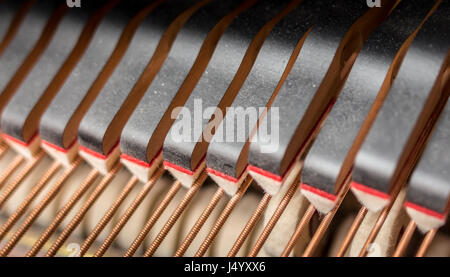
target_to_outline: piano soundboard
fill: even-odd
[[[450,257],[450,228],[446,221],[450,202],[450,4],[447,0],[37,0],[0,0],[0,256],[150,257],[155,256],[301,257],[432,256]]]

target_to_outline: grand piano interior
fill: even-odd
[[[450,256],[450,225],[446,220],[450,204],[450,0],[29,0],[0,0],[0,256],[126,256],[252,256],[324,256],[335,257],[396,256]]]

